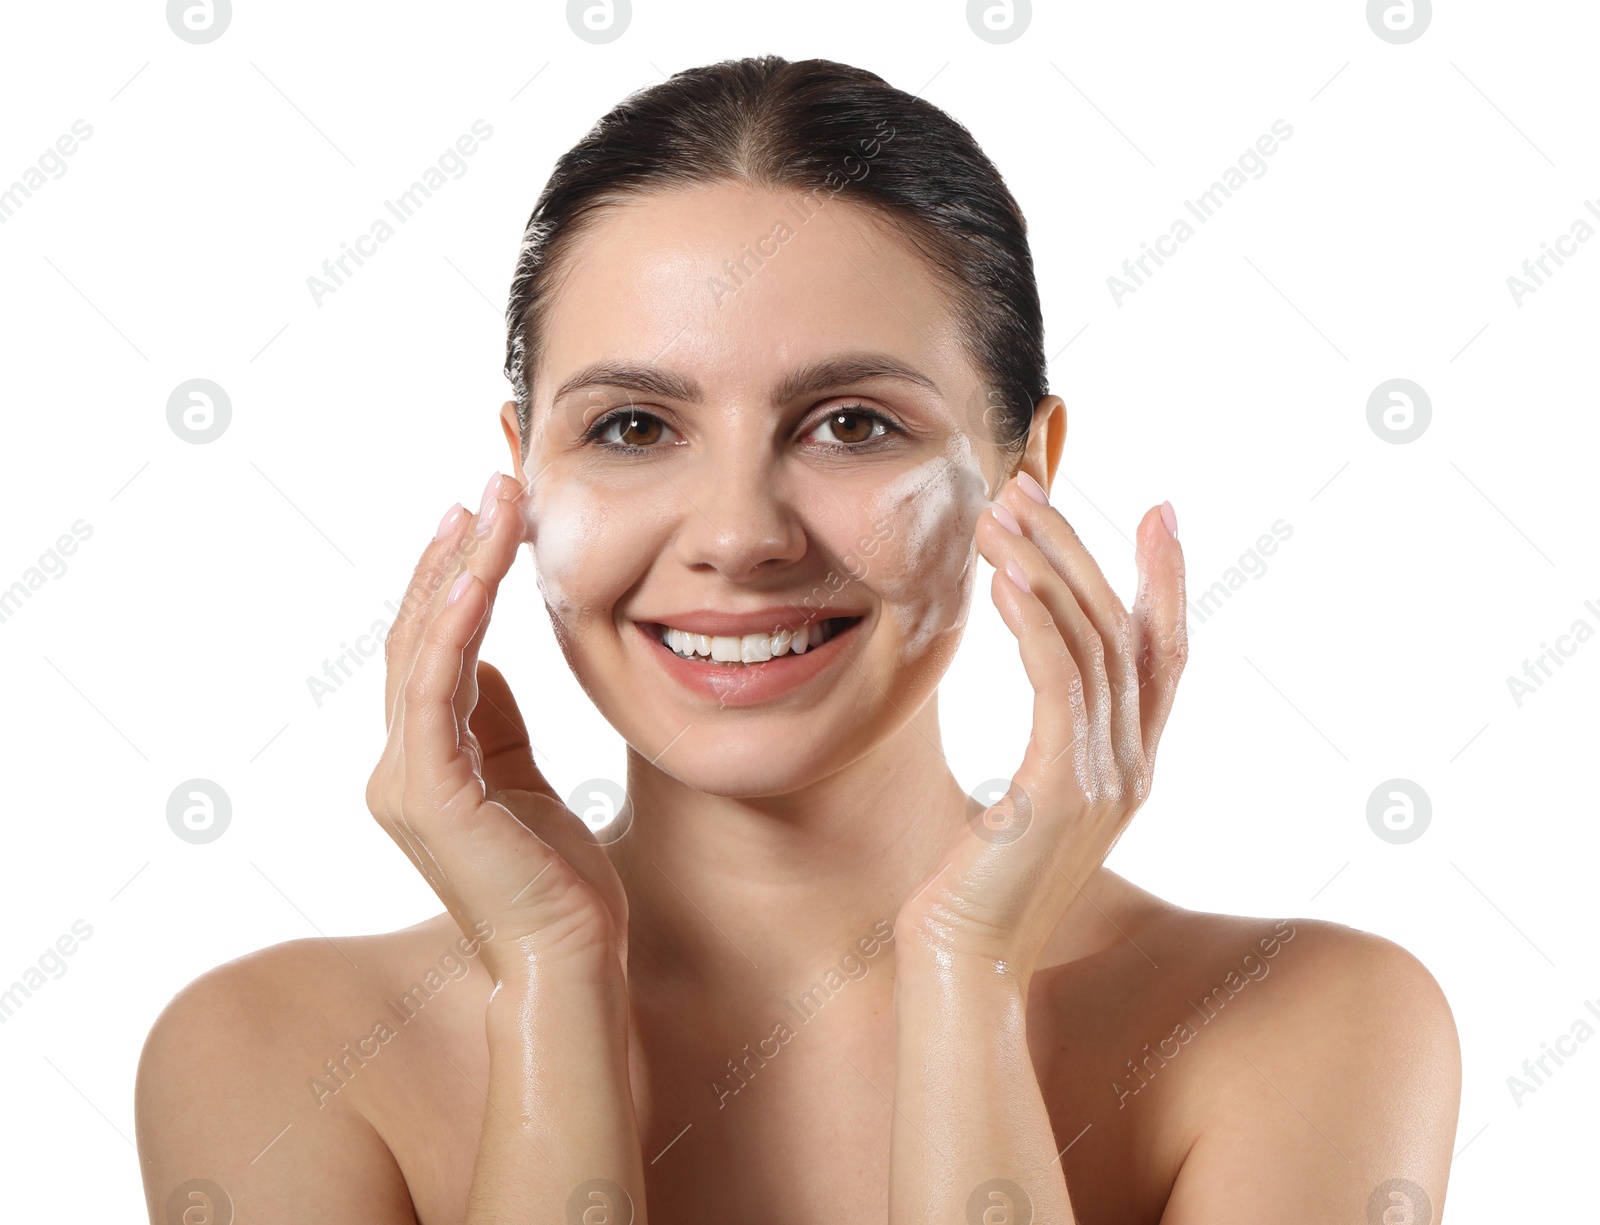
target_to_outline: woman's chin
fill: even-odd
[[[676,748],[654,763],[656,767],[689,789],[707,795],[733,799],[757,799],[799,792],[831,772],[826,762],[795,754],[792,738],[780,743],[751,743],[736,749],[720,736],[719,741],[679,753]]]

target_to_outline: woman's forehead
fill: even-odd
[[[607,212],[575,238],[565,257],[561,280],[546,309],[537,397],[544,400],[590,364],[612,361],[645,366],[668,365],[712,390],[731,381],[775,386],[801,368],[852,353],[877,353],[923,373],[946,396],[974,378],[962,346],[953,305],[925,260],[886,219],[842,198],[812,198],[730,184],[641,196]]]

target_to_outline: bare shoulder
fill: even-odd
[[[1382,1210],[1408,1203],[1419,1221],[1425,1199],[1436,1221],[1442,1207],[1457,1119],[1461,1077],[1458,1035],[1447,999],[1428,968],[1403,946],[1377,935],[1321,920],[1255,918],[1185,910],[1128,887],[1124,942],[1109,956],[1127,990],[1122,1060],[1113,1075],[1114,1114],[1170,1155],[1170,1192],[1160,1216],[1165,1224],[1364,1218],[1372,1202]]]
[[[182,988],[157,1017],[143,1046],[136,1081],[136,1123],[150,1219],[165,1222],[174,1199],[191,1208],[226,1195],[236,1214],[287,1222],[350,1218],[409,1225],[416,1221],[406,1183],[368,1105],[382,1078],[375,1072],[358,1085],[361,1041],[370,1035],[381,1001],[391,1001],[432,946],[461,935],[436,919],[400,931],[352,938],[294,940],[260,950],[215,967]],[[462,958],[464,972],[477,965]]]
[[[1264,1058],[1311,1060],[1330,1080],[1382,1076],[1392,1085],[1426,1086],[1431,1099],[1448,1089],[1453,1097],[1459,1083],[1459,1045],[1452,1012],[1440,986],[1425,965],[1408,950],[1382,936],[1327,921],[1307,919],[1263,919],[1179,911],[1169,920],[1163,946],[1196,968],[1188,983],[1195,988],[1194,1024],[1208,1027],[1231,1006],[1237,1020],[1231,1044],[1260,1052]]]
[[[1194,1020],[1201,1028],[1214,1023],[1222,1008],[1244,1004],[1234,1030],[1198,1066],[1194,1100],[1208,1111],[1177,1178],[1168,1210],[1172,1220],[1240,1219],[1233,1210],[1240,1182],[1256,1187],[1259,1219],[1359,1219],[1436,1220],[1443,1206],[1458,1115],[1461,1076],[1459,1040],[1450,1007],[1434,976],[1412,953],[1386,938],[1333,923],[1297,918],[1275,922],[1272,931],[1222,974]],[[1235,925],[1219,916],[1195,921],[1196,931]]]

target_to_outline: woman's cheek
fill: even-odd
[[[973,580],[974,532],[977,517],[987,502],[985,477],[965,438],[956,438],[945,453],[901,475],[879,492],[871,504],[874,527],[887,536],[865,580],[879,595],[899,630],[901,660],[919,658],[942,636],[963,628]]]
[[[625,565],[627,554],[618,538],[620,525],[629,521],[624,508],[618,505],[614,494],[577,480],[546,477],[541,479],[524,502],[526,537],[534,560],[539,591],[559,622],[573,628],[587,610],[608,608],[615,592],[607,570]]]

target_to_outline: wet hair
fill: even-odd
[[[999,173],[966,128],[933,104],[892,86],[870,71],[823,59],[793,62],[769,54],[688,69],[627,96],[559,159],[531,214],[522,239],[508,303],[506,376],[513,385],[523,455],[530,443],[532,373],[541,355],[545,311],[562,275],[563,255],[582,231],[609,208],[650,193],[727,183],[798,193],[820,206],[837,196],[874,211],[911,242],[950,296],[970,360],[984,383],[977,404],[953,406],[1016,462],[1024,446],[1036,403],[1047,392],[1042,316],[1023,215]]]

